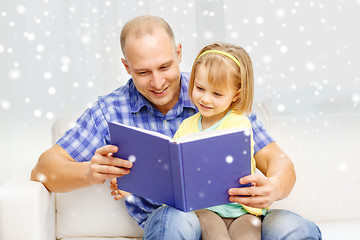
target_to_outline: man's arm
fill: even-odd
[[[52,192],[66,192],[87,186],[104,183],[106,179],[120,177],[130,172],[129,168],[132,168],[132,163],[128,161],[113,157],[112,154],[118,151],[117,146],[108,145],[101,148],[97,149],[91,161],[87,162],[76,162],[63,148],[58,145],[55,145],[43,153],[40,157],[36,165],[31,172],[31,180],[42,182],[47,189]]]
[[[265,176],[257,174],[247,176],[240,179],[240,183],[244,184],[247,183],[252,183],[253,187],[237,188],[233,188],[229,190],[230,197],[230,201],[238,202],[251,207],[264,208],[269,207],[273,202],[287,197],[291,191],[296,181],[296,177],[293,163],[290,159],[279,147],[276,142],[272,142],[256,153],[254,157],[256,161],[257,167]],[[240,197],[236,195],[246,195],[252,197]]]
[[[257,164],[257,168],[267,177],[271,180],[273,180],[276,186],[276,196],[275,201],[283,199],[287,197],[290,193],[295,183],[296,179],[296,175],[295,171],[294,166],[291,160],[282,150],[276,142],[272,142],[262,149],[254,156]]]

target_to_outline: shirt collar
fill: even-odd
[[[163,114],[155,108],[153,106],[136,88],[131,78],[128,83],[129,89],[129,96],[130,108],[132,113],[136,113],[140,111],[143,107],[147,107],[147,109],[156,115],[163,116]],[[184,108],[189,108],[196,109],[196,107],[191,101],[189,97],[188,90],[189,73],[181,73],[181,87],[178,101],[174,107],[167,114],[167,116],[175,114],[176,116],[182,113]]]
[[[129,93],[129,100],[131,112],[134,113],[139,112],[141,108],[145,107],[146,106],[151,106],[150,102],[138,91],[133,82],[132,78],[128,81]]]

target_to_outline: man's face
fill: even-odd
[[[165,115],[178,101],[180,90],[180,70],[179,65],[181,61],[181,45],[179,44],[175,47],[172,40],[169,37],[163,30],[157,30],[151,35],[147,35],[140,38],[136,38],[129,36],[126,40],[126,59],[122,59],[124,65],[128,73],[132,76],[134,84],[140,93],[145,97],[161,112]]]

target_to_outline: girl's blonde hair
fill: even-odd
[[[232,86],[230,84],[238,91],[240,91],[240,95],[237,101],[233,103],[231,107],[241,114],[245,113],[246,114],[250,113],[252,108],[254,91],[254,84],[253,69],[251,59],[247,52],[242,47],[227,43],[217,42],[206,46],[200,51],[195,60],[192,68],[189,86],[189,91],[190,99],[192,100],[191,92],[193,91],[196,72],[199,66],[204,66],[208,72],[208,82],[216,87]],[[215,52],[210,52],[200,55],[204,52],[210,50],[216,50],[228,53],[238,60],[238,64],[226,55]]]

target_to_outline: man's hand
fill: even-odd
[[[118,179],[114,178],[112,180],[111,178],[110,184],[111,182],[110,189],[111,191],[112,189],[111,195],[114,196],[114,200],[118,200],[122,198],[127,196],[128,195],[132,195],[129,193],[118,189],[117,184],[117,180]]]
[[[103,184],[106,179],[112,178],[116,178],[130,173],[130,169],[132,166],[132,162],[114,157],[113,158],[113,153],[116,153],[119,149],[115,146],[111,145],[107,145],[96,150],[95,154],[91,160],[91,164],[89,166],[87,175],[90,181],[94,184]]]
[[[250,207],[259,208],[266,208],[270,206],[276,200],[277,192],[276,188],[277,184],[274,183],[275,179],[269,178],[259,174],[255,174],[247,176],[240,179],[240,183],[243,184],[251,183],[252,185],[251,187],[235,188],[231,188],[228,192],[230,196],[229,200],[233,202],[237,202],[245,205]]]

